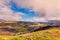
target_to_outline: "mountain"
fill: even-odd
[[[60,26],[60,20],[50,20],[47,22],[51,24],[51,25]]]
[[[6,32],[7,34],[12,33],[23,34],[36,31],[43,30],[45,30],[56,26],[60,26],[60,20],[50,20],[47,22],[33,22],[21,21],[15,21],[3,20],[0,19],[0,31],[2,32]]]

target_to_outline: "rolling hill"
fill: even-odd
[[[56,20],[55,21],[41,22],[32,22],[18,21],[12,21],[4,20],[0,20],[0,40],[60,40],[60,26],[60,22]],[[59,24],[59,25],[55,25],[55,24]]]

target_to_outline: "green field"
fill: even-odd
[[[54,27],[56,28],[52,28],[45,30],[34,32],[21,35],[11,36],[4,35],[0,35],[0,40],[60,40],[60,27]]]

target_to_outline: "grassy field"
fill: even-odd
[[[0,40],[60,40],[60,27],[54,27],[56,28],[52,28],[45,30],[43,30],[35,32],[25,34],[21,35],[10,36],[4,35],[0,35]]]

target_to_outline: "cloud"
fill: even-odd
[[[33,17],[32,21],[33,20],[39,22],[47,22],[47,19],[46,19],[42,17],[41,18],[37,17]]]
[[[21,21],[19,20],[29,21],[46,21],[47,19],[50,20],[56,20],[54,19],[60,20],[60,0],[0,0],[0,19],[10,20]],[[28,12],[34,11],[36,15],[37,16],[30,18],[32,19],[25,19],[25,20],[21,17],[24,16],[26,16],[26,14],[22,12],[15,12],[15,13],[11,10],[10,6],[11,8],[11,3],[10,5],[11,1],[13,1],[17,6],[20,11],[19,7],[22,8],[27,8],[27,9],[31,8],[33,9]],[[27,11],[26,10],[26,12],[27,12]]]
[[[48,19],[50,18],[54,19],[54,17],[60,18],[60,0],[13,0],[16,4],[17,2],[18,7],[20,7],[29,8],[29,7],[33,8],[33,9],[36,13],[36,15],[40,17],[39,15],[41,15],[45,14],[43,15]],[[42,13],[43,13],[44,14],[42,14]],[[43,17],[44,16],[42,16],[42,17]]]
[[[7,0],[0,0],[0,19],[9,20],[19,21],[22,20],[22,16],[26,14],[20,13],[22,12],[17,12],[15,13],[9,8],[8,3],[11,1]]]
[[[35,22],[48,22],[47,19],[46,19],[42,17],[38,18],[40,17],[32,17],[32,18],[24,20],[22,21],[26,21]]]

